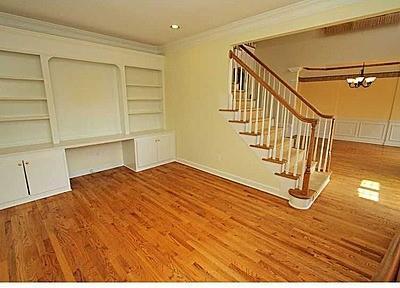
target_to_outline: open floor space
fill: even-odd
[[[302,211],[290,208],[284,200],[177,163],[172,163],[137,173],[120,168],[72,179],[73,191],[0,211],[0,280],[5,281],[236,281],[367,281],[374,275],[391,239],[400,227],[400,193],[399,148],[335,141],[332,168],[335,172],[331,182],[310,210]],[[380,184],[372,188],[379,194],[369,198],[360,187],[363,180]]]

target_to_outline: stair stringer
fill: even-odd
[[[257,136],[239,134],[239,132],[245,131],[247,123],[233,123],[228,121],[234,119],[235,119],[237,112],[231,111],[220,111],[221,115],[223,116],[233,129],[256,155],[259,160],[266,168],[265,170],[270,173],[273,173],[274,177],[278,180],[279,186],[277,190],[279,194],[278,196],[276,192],[274,193],[268,193],[288,200],[291,198],[289,193],[289,189],[295,188],[297,184],[298,180],[295,180],[275,175],[275,173],[278,173],[282,171],[282,165],[280,164],[264,161],[263,162],[262,158],[268,157],[268,151],[266,150],[255,148],[249,146],[257,143]]]

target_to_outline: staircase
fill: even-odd
[[[259,157],[259,158],[279,180],[280,186],[278,196],[288,199],[291,206],[300,209],[308,209],[330,181],[331,172],[330,168],[333,130],[335,121],[334,116],[324,115],[259,59],[244,45],[238,45],[229,52],[230,64],[230,79],[231,87],[228,100],[227,108],[219,110],[239,135]]]

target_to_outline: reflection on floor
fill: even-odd
[[[261,192],[176,163],[167,165],[135,174],[124,167],[78,178],[72,180],[73,192],[0,211],[0,280],[13,281],[19,280],[100,281],[104,280],[139,281],[367,281],[375,272],[395,231],[400,229],[400,149],[336,141],[334,146],[332,167],[333,173],[332,181],[310,210],[301,211],[290,208],[286,201]]]

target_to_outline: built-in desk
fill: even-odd
[[[42,144],[5,148],[0,149],[0,209],[35,200],[71,190],[69,180],[70,176],[68,172],[68,157],[66,152],[70,150],[97,145],[121,142],[123,161],[117,166],[125,166],[136,172],[167,163],[175,160],[175,136],[173,131],[163,130],[154,130],[150,131],[127,134],[112,135],[65,141],[55,144]]]

